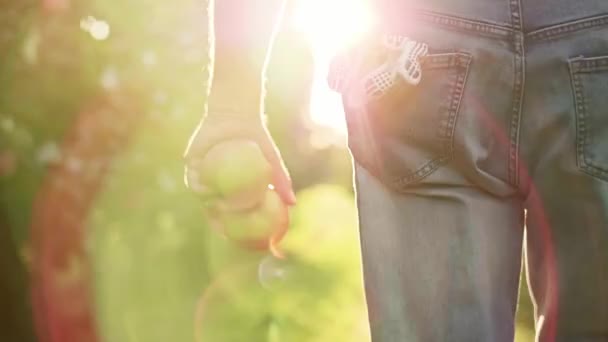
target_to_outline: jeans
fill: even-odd
[[[349,146],[355,162],[355,175],[365,287],[373,342],[460,341],[512,341],[522,258],[535,308],[537,341],[608,341],[608,0],[394,0],[385,4],[382,25],[384,31],[405,35],[429,45],[429,54],[422,58],[422,80],[417,86],[403,85],[387,97],[359,108],[345,106],[349,133]]]

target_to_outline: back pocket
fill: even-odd
[[[398,191],[402,191],[409,186],[420,182],[438,168],[452,159],[454,147],[454,132],[470,63],[472,58],[470,54],[459,52],[431,54],[422,58],[422,78],[419,84],[415,86],[399,84],[392,93],[359,111],[346,107],[347,120],[349,131],[349,145],[356,162],[364,167],[387,185]]]
[[[592,176],[608,181],[608,56],[587,58],[580,57],[569,60],[570,69],[576,107],[577,145],[577,163],[580,169]]]

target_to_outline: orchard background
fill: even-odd
[[[369,342],[363,293],[350,158],[343,137],[311,120],[309,104],[316,56],[306,38],[287,21],[280,32],[269,68],[267,109],[269,125],[295,181],[299,204],[291,212],[290,232],[281,247],[287,258],[280,260],[268,254],[239,249],[209,230],[198,198],[184,187],[182,154],[191,133],[203,114],[207,62],[206,5],[203,1],[23,0],[0,2],[0,120],[1,286],[0,303],[4,309],[0,328],[7,341],[32,341],[36,329],[42,342],[165,342],[169,341],[256,342]],[[517,341],[533,341],[532,308],[528,298],[523,295],[518,314]]]

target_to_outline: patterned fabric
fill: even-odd
[[[366,40],[346,50],[334,57],[330,65],[328,77],[328,82],[330,89],[343,94],[350,105],[362,105],[382,97],[401,80],[411,85],[416,85],[420,82],[422,75],[420,63],[420,57],[425,56],[429,50],[427,45],[399,35],[382,35],[379,39],[370,41]]]

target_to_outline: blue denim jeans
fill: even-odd
[[[519,278],[523,255],[535,310],[538,341],[608,341],[608,0],[385,0],[382,30],[404,35],[429,45],[429,54],[422,59],[422,81],[416,86],[399,86],[392,94],[363,108],[346,108],[350,149],[355,160],[357,197],[366,293],[373,342],[492,341],[513,341]]]

